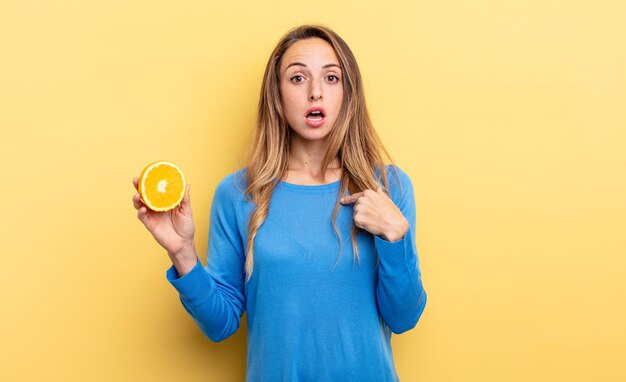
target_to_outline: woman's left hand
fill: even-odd
[[[403,238],[409,227],[409,223],[400,210],[390,198],[383,191],[379,186],[376,191],[371,190],[367,190],[344,197],[340,199],[340,203],[344,205],[354,204],[354,211],[353,218],[356,226],[382,238],[389,242],[399,241]]]

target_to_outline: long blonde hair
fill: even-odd
[[[290,149],[290,129],[285,118],[281,101],[279,69],[282,57],[286,50],[297,41],[312,38],[321,38],[331,45],[339,61],[343,75],[343,101],[336,123],[327,137],[326,152],[321,165],[324,180],[327,168],[337,156],[341,169],[340,188],[331,223],[340,243],[338,259],[341,252],[341,235],[336,224],[336,217],[341,206],[338,201],[347,191],[351,194],[368,189],[376,190],[379,185],[375,177],[375,169],[379,174],[383,190],[389,195],[387,176],[382,154],[393,164],[392,160],[374,129],[367,110],[360,72],[353,53],[343,39],[327,27],[315,25],[304,25],[293,29],[283,36],[269,58],[264,75],[262,84],[255,130],[249,156],[246,174],[246,199],[254,201],[255,207],[249,219],[247,249],[245,265],[246,281],[250,279],[253,271],[254,241],[258,231],[268,215],[270,200],[276,184],[286,175]],[[351,238],[354,257],[353,261],[360,262],[356,240],[357,226],[351,225]]]

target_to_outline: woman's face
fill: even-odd
[[[295,133],[294,137],[312,141],[324,139],[332,129],[337,119],[343,98],[343,80],[341,67],[334,51],[330,44],[318,37],[298,41],[286,50],[280,64],[280,88],[284,113],[288,124]]]

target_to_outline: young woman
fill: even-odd
[[[360,73],[353,54],[345,42],[330,29],[320,26],[302,26],[289,31],[280,41],[269,59],[263,79],[256,128],[248,166],[225,177],[216,188],[211,208],[207,266],[203,267],[195,250],[193,221],[188,187],[183,202],[177,209],[163,213],[147,210],[136,193],[133,200],[139,219],[166,250],[173,264],[166,274],[167,279],[179,291],[182,304],[204,333],[213,341],[222,341],[238,330],[242,313],[247,312],[247,381],[397,381],[390,342],[391,332],[401,333],[416,326],[426,303],[415,243],[415,206],[412,184],[408,176],[396,166],[383,163],[382,153],[390,160],[371,124],[366,107]]]

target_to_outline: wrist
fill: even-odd
[[[405,218],[401,225],[390,228],[389,230],[382,235],[383,239],[389,242],[395,242],[403,239],[409,227],[408,223]]]
[[[181,266],[185,268],[189,267],[191,265],[192,267],[196,264],[197,260],[197,253],[195,247],[195,243],[193,241],[183,246],[179,251],[174,253],[168,252],[168,256],[169,256],[173,264],[178,268]]]

